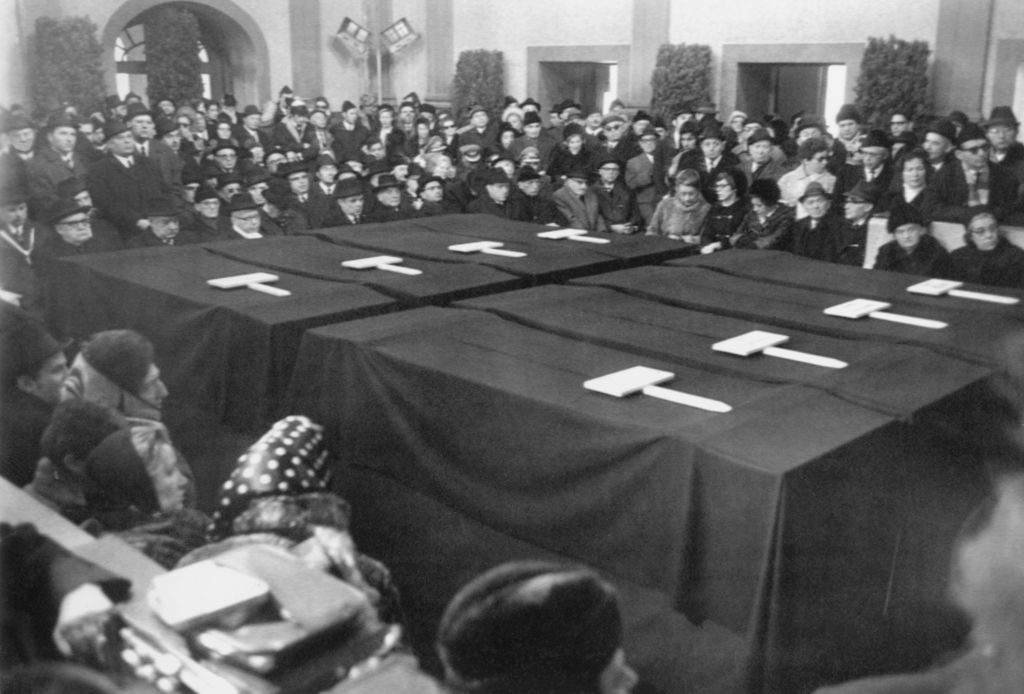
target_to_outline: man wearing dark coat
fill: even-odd
[[[730,151],[725,151],[725,141],[722,135],[721,128],[715,125],[707,125],[701,131],[698,139],[699,149],[685,153],[681,158],[678,166],[678,170],[693,169],[699,174],[701,182],[701,191],[705,199],[710,203],[714,204],[718,199],[714,189],[714,183],[718,173],[724,170],[738,169],[740,163],[738,157]]]
[[[403,184],[392,174],[383,174],[378,179],[377,183],[374,187],[375,203],[374,207],[366,217],[367,222],[374,223],[396,221],[412,218],[416,216],[415,210],[404,205],[402,196]]]
[[[542,183],[540,174],[531,167],[525,167],[516,175],[516,187],[510,195],[511,219],[538,224],[564,226],[566,221],[559,211],[550,193],[542,191]]]
[[[600,153],[597,159],[598,180],[589,187],[598,200],[600,218],[608,231],[620,234],[631,234],[640,229],[641,219],[635,203],[633,194],[621,179],[619,162],[607,153]]]
[[[57,199],[51,206],[46,219],[49,226],[33,253],[31,259],[42,288],[44,299],[49,306],[48,293],[50,289],[50,283],[59,279],[60,273],[58,259],[100,252],[121,250],[124,246],[117,233],[96,235],[92,228],[91,208],[82,206],[73,199]]]
[[[362,124],[358,107],[350,101],[345,101],[342,106],[341,121],[330,130],[334,138],[331,147],[335,156],[335,160],[339,163],[363,159],[363,148],[371,138],[370,131]]]
[[[124,121],[131,131],[134,140],[135,152],[138,158],[150,160],[159,172],[165,185],[174,190],[180,189],[182,185],[182,172],[184,164],[178,155],[166,144],[155,137],[156,133],[155,125],[152,115],[142,104],[133,103],[128,105]]]
[[[1020,289],[1024,288],[1024,250],[1009,243],[1003,235],[996,218],[990,208],[982,207],[965,214],[967,232],[965,236],[966,245],[953,251],[950,255],[950,278],[968,282]]]
[[[792,251],[796,255],[834,263],[838,258],[839,245],[843,221],[837,217],[829,214],[830,197],[821,184],[817,181],[809,183],[800,199],[809,214],[794,224]]]
[[[500,168],[492,168],[487,171],[484,177],[484,189],[483,194],[468,205],[466,213],[487,214],[503,218],[511,218],[512,209],[509,202],[510,188],[510,180],[506,172]]]
[[[936,239],[928,234],[923,216],[917,208],[903,203],[891,209],[887,223],[888,230],[894,236],[894,240],[884,244],[878,249],[874,269],[890,271],[935,278],[946,278],[950,271],[949,254]]]
[[[87,177],[87,186],[94,204],[103,216],[113,222],[125,241],[149,228],[149,222],[145,215],[147,205],[151,200],[171,195],[171,188],[165,182],[151,158],[137,155],[135,143],[132,133],[122,122],[110,122],[105,127],[105,138],[109,152],[108,156],[91,167]]]
[[[129,247],[173,247],[201,242],[193,230],[180,228],[179,213],[172,198],[158,198],[151,201],[147,208],[147,220],[149,224],[144,231],[129,240]]]
[[[77,131],[75,121],[61,112],[47,122],[46,131],[47,146],[40,147],[33,158],[26,165],[30,212],[33,217],[41,217],[58,198],[57,186],[66,179],[77,178],[84,181],[86,173],[86,163],[75,150]]]
[[[833,193],[837,202],[841,200],[862,181],[870,183],[880,191],[889,190],[893,177],[893,166],[889,159],[891,144],[887,135],[882,130],[872,130],[862,139],[859,149],[862,162],[855,164],[844,164],[839,167]]]
[[[0,290],[3,294],[3,300],[13,303],[36,316],[42,317],[42,305],[40,287],[30,258],[41,236],[28,214],[27,194],[23,189],[10,186],[0,189]]]
[[[459,132],[459,139],[460,147],[470,144],[478,145],[484,153],[491,153],[497,151],[498,141],[498,126],[492,123],[486,110],[481,106],[477,105],[470,110],[470,127],[463,131]]]
[[[934,177],[930,185],[937,195],[939,206],[935,216],[935,220],[956,222],[961,220],[970,207],[982,205],[990,206],[999,220],[1005,219],[1013,210],[1018,196],[1018,182],[1012,173],[999,164],[994,164],[989,161],[990,144],[981,128],[977,124],[970,123],[963,127],[956,141],[957,147],[955,152],[957,160],[943,166]]]
[[[599,212],[599,203],[596,193],[587,187],[588,172],[581,170],[573,170],[566,175],[565,185],[555,191],[552,197],[560,214],[565,218],[568,227],[590,231],[605,231],[604,225]]]
[[[36,132],[34,124],[26,117],[21,115],[10,115],[3,124],[3,129],[8,139],[9,145],[6,151],[0,153],[0,187],[25,187],[27,174],[27,164],[35,155]]]

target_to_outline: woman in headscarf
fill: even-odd
[[[398,593],[385,566],[357,551],[349,530],[350,507],[344,499],[328,491],[326,465],[328,453],[323,444],[322,427],[301,416],[290,416],[279,421],[241,456],[229,479],[223,484],[207,534],[210,543],[181,560],[181,566],[212,557],[236,547],[254,544],[268,544],[288,549],[309,565],[329,572],[365,593],[383,622],[402,622]]]
[[[181,473],[177,453],[167,437],[164,428],[136,428],[120,429],[105,438],[89,455],[84,464],[83,481],[86,504],[90,517],[85,526],[93,532],[113,532],[166,568],[172,568],[183,555],[203,544],[210,517],[194,509],[186,509],[185,500],[191,481]]]

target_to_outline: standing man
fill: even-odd
[[[125,121],[131,131],[137,156],[152,161],[166,186],[174,190],[180,190],[182,183],[181,177],[184,163],[172,149],[160,140],[155,139],[156,130],[152,115],[142,104],[133,103],[128,106]]]
[[[667,191],[665,180],[665,168],[663,155],[659,150],[659,136],[653,128],[649,127],[641,133],[639,138],[641,153],[629,160],[626,167],[625,183],[632,193],[638,210],[645,226],[649,223],[657,204]]]
[[[41,147],[33,158],[28,161],[26,165],[30,212],[35,217],[41,216],[57,199],[57,188],[62,181],[71,178],[85,179],[86,167],[82,158],[76,152],[77,130],[75,121],[61,111],[48,120],[46,127],[47,146]]]
[[[36,274],[31,263],[31,256],[37,244],[37,230],[28,215],[28,195],[23,189],[11,185],[0,189],[0,299],[41,317],[42,308]]]
[[[0,156],[0,186],[9,186],[25,187],[27,172],[27,164],[33,157],[35,153],[36,130],[34,125],[27,117],[20,115],[11,115],[6,119],[3,129],[8,141],[7,149]]]
[[[352,160],[363,160],[363,148],[370,139],[370,133],[360,120],[360,112],[358,107],[350,101],[345,101],[342,106],[341,117],[341,122],[334,126],[330,131],[334,138],[331,146],[337,162],[342,163]]]
[[[475,105],[470,112],[470,127],[465,131],[459,134],[460,145],[474,144],[479,146],[486,153],[495,152],[498,145],[498,127],[491,123],[487,112],[481,105]]]

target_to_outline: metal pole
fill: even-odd
[[[375,38],[376,48],[377,82],[377,102],[378,108],[382,103],[382,84],[383,80],[382,65],[382,38],[379,32],[374,31],[373,33]]]

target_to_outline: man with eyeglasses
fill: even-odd
[[[158,198],[151,201],[148,206],[147,215],[149,225],[145,231],[129,241],[129,247],[172,247],[196,243],[207,239],[200,239],[195,232],[190,229],[182,228],[177,207],[172,198]],[[222,240],[227,237],[220,237],[215,240]],[[200,197],[204,197],[201,192]]]
[[[516,175],[515,182],[515,188],[511,194],[511,205],[513,210],[510,214],[510,218],[536,224],[552,226],[563,226],[567,223],[555,203],[550,192],[546,190],[540,175],[535,168],[525,166],[520,168]]]
[[[627,161],[641,152],[638,143],[626,136],[626,118],[619,114],[612,114],[605,117],[602,123],[602,128],[604,139],[603,147],[610,156],[620,163],[620,168],[625,169]]]
[[[621,166],[609,154],[598,154],[597,163],[598,180],[590,186],[598,200],[600,217],[609,231],[613,233],[627,235],[635,233],[640,230],[642,221],[633,194],[620,177]]]
[[[889,121],[890,131],[891,138],[896,138],[907,133],[913,134],[913,122],[903,113],[897,111],[892,114]],[[916,144],[916,136],[913,143]]]
[[[829,159],[829,147],[823,139],[815,137],[802,141],[798,146],[797,155],[801,163],[798,167],[781,177],[779,181],[782,202],[796,209],[796,216],[798,220],[807,216],[808,212],[802,200],[805,191],[811,183],[816,183],[830,196],[835,188],[836,177],[827,171]]]
[[[956,141],[956,157],[958,161],[942,168],[934,178],[931,185],[940,203],[934,219],[956,222],[961,220],[971,207],[988,204],[993,210],[997,219],[1005,219],[1016,205],[1018,184],[1016,177],[1001,165],[989,163],[990,143],[981,127],[973,123],[969,123],[961,129]]]
[[[891,140],[883,130],[872,130],[860,140],[858,161],[853,164],[846,164],[841,167],[837,177],[835,192],[837,200],[851,191],[862,181],[872,184],[877,190],[884,191],[888,189],[893,177],[893,168],[890,163]]]
[[[50,206],[46,219],[53,233],[47,233],[32,255],[32,261],[45,293],[48,283],[60,276],[56,261],[59,258],[98,252],[117,250],[123,248],[119,238],[97,237],[93,234],[89,207],[82,206],[73,200],[57,198]]]
[[[236,240],[247,240],[263,238],[264,234],[261,225],[261,218],[259,206],[249,193],[243,192],[233,195],[227,206],[231,221],[232,233],[229,238]]]

